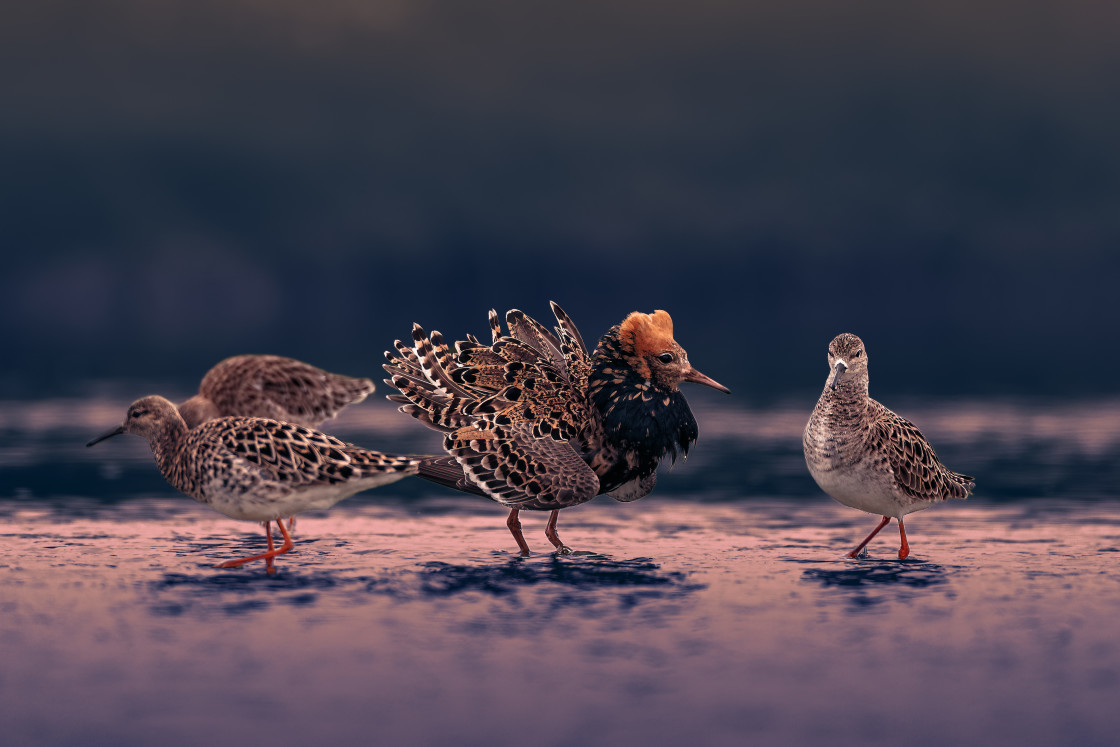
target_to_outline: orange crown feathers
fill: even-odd
[[[667,311],[657,310],[650,314],[635,312],[629,314],[620,325],[619,337],[623,347],[640,356],[659,353],[671,348],[673,344],[673,322]]]

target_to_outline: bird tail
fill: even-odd
[[[443,455],[439,456],[419,456],[419,469],[417,476],[446,487],[486,497],[486,493],[467,479],[463,468],[453,456]]]
[[[949,475],[952,488],[949,497],[962,500],[968,498],[976,485],[974,477],[950,471]]]

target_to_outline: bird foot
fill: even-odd
[[[562,544],[556,548],[556,554],[559,555],[565,556],[573,554],[572,548]]]

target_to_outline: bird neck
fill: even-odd
[[[698,435],[696,421],[680,390],[667,390],[644,378],[626,359],[621,349],[618,334],[619,326],[614,326],[600,341],[593,355],[591,370],[588,379],[588,396],[602,427],[602,438],[611,453],[617,454],[616,463],[610,468],[612,473],[621,470],[625,472],[607,479],[605,483],[624,482],[635,477],[645,477],[653,472],[662,458],[670,454],[674,460],[680,451],[686,454]]]
[[[218,409],[211,400],[200,394],[196,394],[178,406],[179,413],[185,422],[188,428],[192,428],[202,423],[220,416]]]
[[[838,386],[834,389],[827,383],[821,396],[821,400],[835,419],[842,420],[851,420],[860,418],[867,408],[870,401],[867,378],[863,377],[857,379],[841,380]]]
[[[183,443],[188,432],[185,422],[180,418],[163,421],[148,437],[149,442],[156,462],[165,478],[177,488],[183,490],[184,486],[179,484],[183,471],[180,466],[183,454]]]

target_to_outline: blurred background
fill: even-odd
[[[486,310],[516,307],[547,319],[550,298],[563,304],[591,341],[631,310],[668,309],[695,366],[734,389],[739,404],[814,400],[826,376],[825,345],[839,331],[856,331],[870,346],[874,395],[1093,397],[1116,392],[1120,209],[1119,5],[1081,0],[896,3],[889,0],[667,3],[630,0],[548,2],[385,0],[234,0],[185,2],[40,0],[0,10],[0,215],[0,329],[5,397],[81,396],[93,381],[134,377],[138,396],[166,385],[188,390],[219,358],[245,352],[284,353],[339,372],[380,378],[381,353],[415,321],[454,337],[486,331]]]
[[[30,0],[0,4],[0,655],[0,723],[12,745],[143,745],[360,743],[503,744],[711,744],[1116,744],[1120,657],[1113,619],[1120,602],[1120,342],[1120,4],[1114,0],[689,0]],[[560,517],[561,536],[584,554],[561,560],[542,553],[544,515],[523,516],[536,557],[515,560],[500,506],[418,480],[398,482],[303,519],[280,574],[216,572],[205,565],[262,547],[261,532],[175,495],[139,437],[84,448],[144,393],[186,398],[213,363],[239,353],[287,354],[340,373],[381,379],[382,354],[417,321],[454,339],[487,332],[486,310],[519,308],[547,322],[550,298],[564,306],[590,343],[632,310],[668,309],[694,365],[735,392],[688,388],[702,436],[687,463],[661,467],[654,497],[628,505],[601,498]],[[870,562],[840,560],[875,520],[828,500],[805,470],[800,433],[826,379],[826,344],[842,330],[863,336],[872,362],[872,394],[919,425],[950,468],[978,476],[975,496],[906,521],[915,555],[895,564],[896,530],[875,539]],[[441,438],[396,411],[378,394],[325,427],[348,441],[393,452],[436,452]]]

